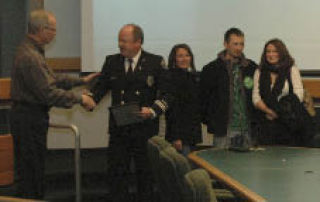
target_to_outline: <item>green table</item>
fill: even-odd
[[[294,202],[320,202],[320,149],[288,147],[266,147],[262,150],[258,150],[247,152],[240,152],[212,149],[195,152],[190,154],[189,157],[193,162],[204,168],[214,177],[222,181],[250,201],[279,201],[283,202],[287,201]]]

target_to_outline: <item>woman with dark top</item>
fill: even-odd
[[[182,154],[187,155],[190,151],[194,149],[195,144],[201,142],[201,121],[199,99],[199,89],[198,91],[199,76],[194,66],[194,61],[193,54],[190,48],[187,44],[177,44],[171,50],[168,61],[168,71],[165,76],[166,78],[162,85],[166,86],[164,90],[168,96],[163,99],[168,103],[168,108],[165,114],[166,120],[166,128],[165,139],[173,144],[177,151],[181,152]]]
[[[301,103],[303,100],[303,93],[304,93],[302,81],[299,70],[295,65],[294,60],[289,53],[284,43],[278,39],[272,39],[265,44],[263,53],[261,57],[260,67],[256,71],[254,77],[254,87],[252,95],[252,99],[255,106],[260,113],[261,132],[257,139],[258,144],[277,144],[297,146],[305,146],[310,138],[312,125],[310,121],[306,120],[302,128],[298,130],[293,131],[283,122],[283,118],[279,112],[281,111],[279,101],[282,97],[290,94],[290,87]]]

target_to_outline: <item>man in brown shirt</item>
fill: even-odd
[[[52,41],[56,34],[56,20],[53,14],[42,10],[32,11],[30,17],[30,21],[28,25],[28,33],[25,39],[18,48],[12,72],[11,96],[13,101],[11,120],[11,130],[14,140],[15,152],[17,197],[41,199],[43,195],[44,166],[46,149],[46,139],[49,123],[49,110],[52,106],[69,108],[76,104],[81,104],[88,110],[95,108],[95,103],[90,96],[83,94],[78,94],[70,90],[74,86],[85,84],[99,74],[91,74],[82,78],[74,78],[64,75],[57,75],[47,66],[44,55],[44,45]]]

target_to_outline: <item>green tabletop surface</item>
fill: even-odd
[[[240,152],[214,149],[204,150],[196,153],[196,155],[239,182],[254,192],[265,198],[269,201],[279,201],[283,202],[288,201],[292,202],[296,201],[303,202],[320,202],[320,149],[279,147],[265,147],[260,150],[256,150],[248,152]]]

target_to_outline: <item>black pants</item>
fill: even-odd
[[[15,178],[17,197],[37,199],[42,199],[44,194],[44,171],[46,151],[46,144],[49,118],[48,114],[48,110],[44,108],[25,105],[14,105],[11,112],[11,130],[14,142],[15,164]]]
[[[260,124],[261,129],[259,134],[258,135],[258,144],[261,145],[291,145],[293,144],[293,140],[291,139],[289,131],[281,124],[276,121],[263,120]]]
[[[109,150],[109,167],[108,172],[110,176],[110,189],[113,202],[131,201],[128,194],[130,185],[134,185],[137,187],[137,191],[138,201],[148,201],[148,202],[152,201],[151,196],[152,192],[151,179],[151,173],[149,167],[147,156],[147,142],[148,136],[145,132],[142,123],[140,127],[128,127],[117,130],[117,133],[113,133],[110,137]],[[134,176],[130,167],[132,161],[133,163],[135,172]],[[130,179],[134,179],[134,181],[129,182]]]

